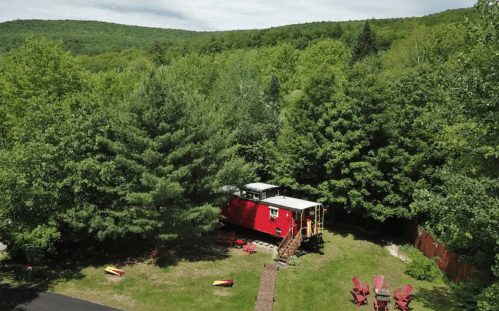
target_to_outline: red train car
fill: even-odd
[[[240,190],[235,192],[226,206],[222,208],[220,216],[222,221],[242,226],[270,234],[277,237],[286,237],[290,232],[290,238],[299,234],[303,235],[300,240],[306,241],[313,237],[321,237],[324,224],[324,214],[325,210],[322,204],[290,197],[279,195],[279,186],[262,183],[253,183],[243,186]]]

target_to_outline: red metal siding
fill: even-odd
[[[237,198],[229,198],[229,205],[222,209],[221,214],[226,217],[225,221],[235,224],[250,228],[277,236],[284,237],[287,233],[291,225],[292,216],[292,212],[288,210],[279,209],[278,213],[278,217],[274,220],[270,218],[270,213],[269,206],[248,200],[244,200]],[[281,233],[279,236],[276,232],[276,228],[281,228]]]

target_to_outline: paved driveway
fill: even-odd
[[[37,290],[14,286],[4,283],[0,283],[0,310],[3,311],[84,311],[124,311],[119,309],[118,309],[79,299],[50,292],[37,291]]]

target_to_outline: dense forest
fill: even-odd
[[[208,54],[218,53],[224,50],[265,47],[288,43],[298,49],[304,49],[309,45],[323,39],[330,38],[340,40],[348,46],[352,45],[359,29],[363,26],[364,21],[326,22],[318,22],[283,26],[260,30],[246,30],[203,32],[122,25],[95,21],[53,20],[17,20],[0,23],[0,54],[19,48],[25,41],[26,37],[32,34],[39,39],[43,36],[50,40],[63,39],[65,50],[70,50],[75,55],[87,55],[92,56],[112,52],[119,52],[134,47],[140,49],[154,47],[169,50],[168,55],[161,55],[167,59],[178,56],[184,56],[188,53],[193,52]],[[473,22],[480,22],[478,13],[469,8],[452,10],[421,17],[385,19],[374,19],[370,22],[376,30],[378,42],[382,49],[386,49],[396,40],[405,38],[410,34],[415,26],[424,25],[431,27],[442,24],[449,24],[463,21],[466,16]]]
[[[8,245],[9,252],[37,263],[71,243],[89,241],[98,242],[134,236],[161,241],[202,234],[215,228],[224,185],[238,185],[257,180],[278,184],[296,196],[321,202],[328,207],[362,214],[382,222],[393,217],[411,219],[481,270],[474,280],[454,287],[458,310],[499,310],[499,91],[499,0],[489,1],[479,0],[473,9],[448,11],[420,18],[359,21],[294,25],[262,30],[204,33],[71,21],[15,21],[1,24],[0,88],[0,241]]]

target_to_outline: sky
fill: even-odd
[[[472,7],[478,0],[245,0],[140,0],[95,0],[0,0],[0,23],[20,19],[65,20],[87,20],[109,22],[127,25],[199,31],[217,31],[251,29],[264,29],[286,25],[325,21],[339,21],[410,17],[418,17],[452,9]]]

